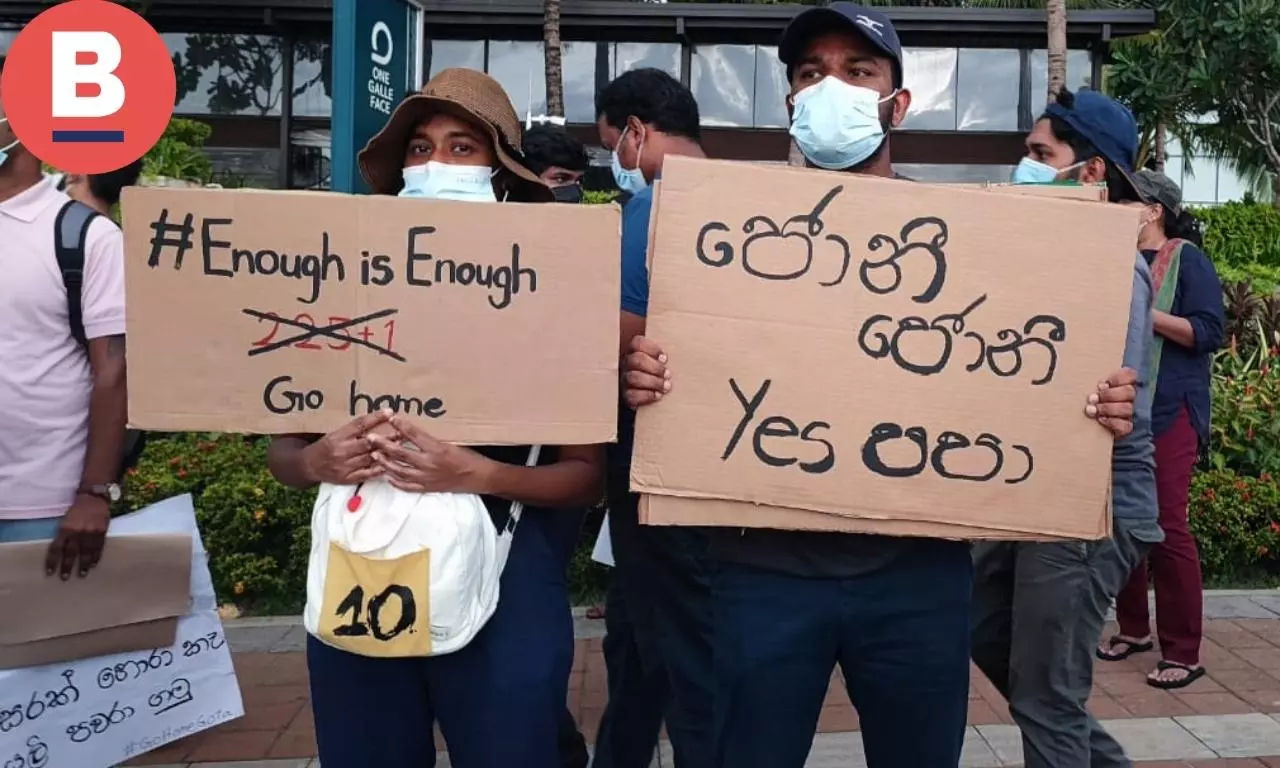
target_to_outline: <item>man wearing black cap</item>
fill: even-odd
[[[963,542],[776,530],[711,529],[709,552],[718,565],[711,583],[715,693],[717,767],[802,768],[808,756],[833,669],[838,663],[860,720],[867,764],[873,768],[954,768],[959,762],[967,713],[972,567],[969,546]],[[786,29],[778,49],[790,82],[791,133],[810,166],[893,178],[889,131],[903,121],[911,99],[903,84],[901,44],[890,20],[880,12],[844,3],[802,11]],[[633,408],[657,401],[671,387],[662,350],[650,339],[635,339],[626,361],[626,400]],[[1131,371],[1113,376],[1112,386],[1092,396],[1091,415],[1120,435],[1127,431],[1133,393]]]
[[[1110,604],[1149,548],[1163,538],[1157,517],[1148,361],[1152,327],[1152,277],[1145,261],[1135,250],[1133,290],[1123,363],[1143,373],[1134,410],[1132,432],[1114,442],[1112,462],[1113,538],[1097,542],[1035,543],[991,542],[977,544],[974,553],[973,659],[1009,702],[1011,715],[1021,731],[1026,768],[1077,766],[1112,768],[1131,765],[1121,748],[1089,713],[1086,704],[1092,688],[1093,656]],[[1067,178],[1085,183],[1106,183],[1110,202],[1140,201],[1142,197],[1132,175],[1138,136],[1135,120],[1125,107],[1097,92],[1063,93],[1047,109],[1025,141],[1028,152],[1015,170],[1014,182],[1045,183]]]

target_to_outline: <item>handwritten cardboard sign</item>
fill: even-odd
[[[615,206],[478,204],[320,193],[129,188],[122,204],[126,240],[131,423],[142,429],[261,433],[326,432],[372,409],[388,408],[420,418],[439,439],[472,444],[582,444],[612,441],[616,431],[619,216]]]
[[[191,496],[180,496],[113,520],[110,535],[182,535],[191,542],[191,608],[179,621],[175,641],[170,645],[61,663],[0,671],[0,764],[23,768],[66,766],[101,768],[116,765],[165,744],[243,716],[244,711],[230,651],[218,617],[206,553],[199,539]],[[112,553],[109,545],[103,561]]]
[[[850,517],[982,529],[1049,537],[1097,538],[1106,535],[1111,437],[1082,412],[1099,379],[1120,367],[1130,299],[1136,214],[1123,207],[818,172],[676,158],[666,164],[655,217],[647,334],[665,348],[673,376],[673,393],[639,414],[631,486],[641,493],[696,499],[722,499]]]

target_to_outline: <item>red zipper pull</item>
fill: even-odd
[[[363,483],[357,485],[354,495],[347,501],[347,510],[352,513],[357,512],[363,501],[360,493]]]

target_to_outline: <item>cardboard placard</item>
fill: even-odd
[[[612,441],[616,434],[619,214],[615,206],[483,204],[308,192],[127,188],[122,205],[126,241],[131,424],[142,429],[266,433],[327,432],[362,414],[383,406],[422,419],[434,436],[450,442],[477,444],[592,444]]]
[[[646,335],[664,347],[673,377],[671,395],[639,412],[631,480],[637,492],[696,499],[723,499],[844,516],[1013,532],[1036,538],[1101,538],[1111,530],[1106,515],[1112,437],[1082,412],[1099,380],[1120,367],[1130,301],[1136,213],[1120,206],[1082,205],[1038,195],[1001,194],[807,170],[757,167],[683,158],[668,158],[656,214]]]

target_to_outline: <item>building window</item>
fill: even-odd
[[[527,110],[532,110],[533,114],[544,114],[546,106],[545,95],[545,64],[542,41],[489,41],[488,73],[503,86],[518,114],[523,116]]]
[[[291,172],[290,187],[294,189],[329,190],[331,183],[331,133],[327,128],[293,129],[290,134]]]
[[[484,41],[468,40],[432,40],[424,43],[429,61],[429,79],[444,69],[458,67],[484,71]]]
[[[292,107],[294,116],[330,118],[332,111],[331,90],[332,76],[331,41],[323,39],[305,39],[296,41],[294,49],[294,65]]]
[[[911,92],[912,102],[902,126],[903,130],[940,131],[952,131],[956,129],[956,103],[958,51],[953,48],[906,48],[904,52],[903,70],[904,84]]]
[[[693,94],[698,102],[702,125],[749,128],[753,125],[756,76],[756,46],[746,45],[706,45],[697,47],[692,60],[691,84]]]
[[[620,42],[612,45],[613,64],[611,71],[610,79],[632,69],[645,68],[656,68],[668,73],[677,79],[681,78],[681,46],[677,43],[658,43]]]
[[[1047,103],[1047,50],[1031,50],[1029,59],[1030,69],[1030,82],[1031,110],[1032,120],[1037,119],[1043,113]],[[1066,88],[1072,91],[1092,87],[1092,60],[1089,52],[1084,50],[1069,50],[1067,59]]]
[[[595,104],[597,65],[601,56],[609,57],[614,46],[607,43],[573,41],[562,43],[562,79],[566,120],[572,123],[594,123],[596,119]],[[606,68],[611,68],[612,64],[607,58],[604,64]]]
[[[983,49],[960,49],[958,53],[958,72],[956,90],[957,119],[955,129],[963,131],[1018,131],[1019,88],[1021,69],[1021,56],[1019,50]]]
[[[755,95],[753,124],[759,128],[785,128],[790,125],[786,107],[786,99],[790,89],[790,85],[786,77],[785,65],[778,59],[777,48],[773,46],[757,46],[756,51],[755,80],[754,89]]]
[[[278,116],[281,110],[283,55],[283,42],[280,38],[257,35],[223,34],[171,34],[162,35],[173,57],[177,79],[177,102],[175,111],[180,114]]]
[[[9,48],[14,40],[17,36],[19,30],[0,29],[0,57],[7,55]]]

